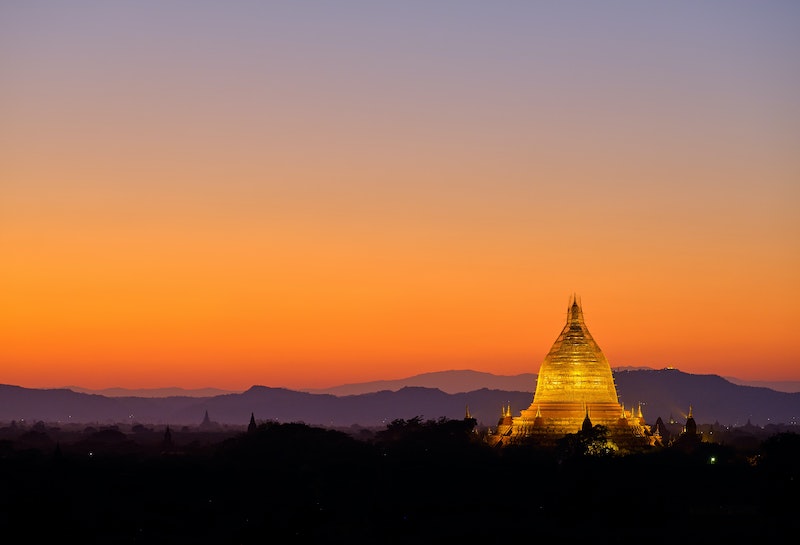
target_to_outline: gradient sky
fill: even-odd
[[[563,326],[571,294],[581,296],[588,327],[613,366],[648,366],[763,380],[800,380],[800,346],[796,323],[800,294],[800,2],[619,2],[346,2],[61,1],[0,3],[0,382],[26,386],[145,387],[163,386],[245,388],[253,385],[316,387],[450,369],[473,369],[501,374],[534,373]]]

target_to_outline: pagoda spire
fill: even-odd
[[[585,417],[582,424],[581,431],[586,432],[592,429],[593,425],[590,419],[588,405],[587,403],[585,406]]]
[[[689,408],[689,412],[684,427],[684,434],[691,436],[697,436],[697,426],[692,414],[692,407],[690,404]]]
[[[567,324],[579,325],[583,325],[584,321],[581,304],[576,294],[573,294],[572,302],[568,310],[568,317]]]
[[[169,425],[167,425],[164,434],[162,442],[162,447],[164,451],[170,451],[173,447],[173,443],[171,431]]]
[[[212,421],[209,416],[208,412],[206,409],[203,420],[200,425],[200,429],[207,431],[212,430],[218,427],[217,423]]]

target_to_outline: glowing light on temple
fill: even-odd
[[[492,440],[496,443],[509,443],[524,437],[536,437],[545,442],[585,429],[587,425],[602,425],[607,427],[612,438],[618,443],[628,446],[651,444],[653,437],[649,428],[645,423],[640,404],[637,408],[632,405],[629,411],[619,402],[610,364],[586,327],[581,303],[574,296],[567,312],[566,323],[541,365],[532,404],[517,417],[512,417],[510,411],[504,411]]]

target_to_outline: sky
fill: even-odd
[[[795,323],[800,295],[800,3],[790,1],[624,2],[411,1],[385,2],[33,1],[0,3],[0,383],[34,387],[209,387],[244,389],[254,384],[307,389],[459,368],[503,374],[535,373],[563,326],[572,294],[581,297],[588,328],[613,366],[646,366],[758,380],[800,380],[800,343]]]

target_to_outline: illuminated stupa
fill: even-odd
[[[592,425],[602,425],[608,428],[610,438],[622,446],[630,446],[636,444],[651,444],[649,427],[645,424],[640,406],[627,409],[619,402],[610,365],[585,325],[582,307],[575,296],[568,308],[566,324],[541,365],[532,404],[515,418],[510,426],[498,426],[491,442],[507,444],[523,438],[538,438],[543,444],[567,435],[579,432],[589,420]]]

